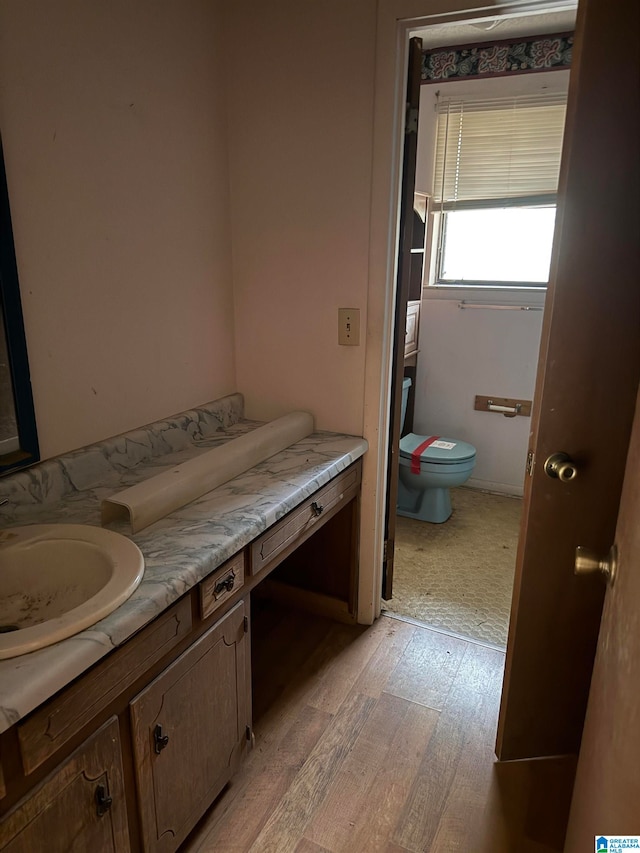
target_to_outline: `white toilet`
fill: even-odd
[[[449,489],[467,482],[475,466],[476,450],[471,444],[454,439],[438,436],[424,436],[411,433],[404,436],[400,442],[398,498],[397,511],[399,515],[435,523],[444,523],[450,516],[452,511]],[[411,382],[410,377],[403,380],[402,413],[402,424],[405,416],[407,399]]]

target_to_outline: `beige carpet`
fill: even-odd
[[[414,618],[431,626],[444,629],[471,638],[502,646],[506,645],[522,499],[489,494],[465,488],[452,489],[453,514],[446,523],[438,525],[397,516],[393,598],[384,605],[387,611]]]

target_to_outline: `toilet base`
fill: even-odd
[[[446,522],[451,515],[452,510],[449,488],[429,488],[421,491],[408,489],[400,479],[398,486],[397,514],[402,516],[438,524]]]

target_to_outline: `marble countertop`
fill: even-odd
[[[318,431],[130,537],[140,547],[145,559],[145,574],[139,587],[127,601],[108,616],[81,633],[39,651],[0,662],[0,732],[6,730],[142,628],[205,577],[366,452],[368,444],[363,438]],[[0,529],[27,523],[68,522],[100,525],[100,501],[117,492],[256,428],[260,423],[242,418],[242,396],[234,394],[213,404],[50,461],[0,481],[0,498],[10,502],[0,509]],[[109,528],[123,532],[125,527],[114,523]]]

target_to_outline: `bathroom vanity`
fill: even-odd
[[[274,596],[338,619],[356,621],[358,530],[361,458],[367,447],[363,439],[327,433],[316,433],[131,537],[145,556],[145,578],[127,602],[92,628],[50,647],[0,663],[0,849],[4,851],[175,851],[225,785],[252,744],[250,633],[252,594]],[[3,526],[46,520],[96,523],[100,500],[120,486],[127,486],[257,426],[243,419],[239,394],[207,407],[39,466],[0,482],[0,497],[8,498],[11,511]]]

